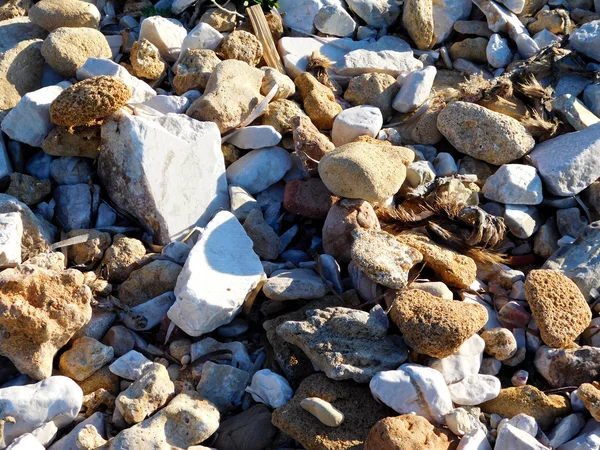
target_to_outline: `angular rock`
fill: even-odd
[[[102,259],[105,251],[111,244],[111,238],[110,234],[91,229],[84,229],[71,231],[66,238],[70,238],[78,236],[87,235],[89,239],[85,242],[76,244],[68,247],[67,251],[67,255],[70,260],[77,265],[86,266],[87,268],[91,268],[96,265],[96,263]]]
[[[149,41],[145,39],[141,39],[138,41],[134,42],[131,48],[130,57],[131,64],[136,75],[141,78],[145,78],[151,80],[156,80],[161,76],[165,69],[165,64],[160,57],[160,53],[157,47]]]
[[[526,239],[532,236],[537,231],[541,224],[540,217],[538,211],[534,206],[518,205],[506,205],[504,215],[505,223],[512,234],[517,237],[522,239]]]
[[[596,347],[583,346],[578,348],[564,349],[557,349],[544,346],[541,346],[536,353],[535,358],[535,366],[539,372],[548,382],[553,387],[563,387],[569,385],[579,385],[582,383],[590,382],[594,380],[600,372],[600,350]]]
[[[598,47],[600,46],[600,20],[595,20],[585,24],[576,29],[570,36],[569,40],[574,50],[578,51],[591,58],[600,61],[600,51]]]
[[[280,252],[281,242],[279,237],[271,227],[264,219],[262,213],[259,209],[254,209],[249,212],[243,226],[245,231],[253,242],[253,249],[255,253],[263,259],[271,260],[276,259]]]
[[[223,413],[240,405],[243,396],[247,385],[250,380],[250,376],[248,372],[228,365],[221,365],[208,361],[202,365],[201,379],[197,387],[197,390],[201,396],[213,404]]]
[[[95,429],[97,433],[103,437],[106,437],[104,419],[105,421],[105,416],[102,412],[97,412],[77,425],[69,433],[51,445],[48,450],[74,450],[77,448],[76,443],[77,437],[84,427],[91,427]]]
[[[271,408],[278,408],[286,404],[293,397],[293,391],[289,385],[288,381],[283,377],[275,373],[268,369],[263,369],[258,371],[253,375],[251,385],[246,388],[246,392],[250,393],[255,401],[265,404]]]
[[[395,97],[392,104],[393,109],[402,113],[407,113],[415,110],[429,98],[431,90],[437,71],[433,65],[428,67],[410,72],[410,73],[402,78],[400,82],[400,89],[398,93]]]
[[[118,296],[119,300],[129,307],[134,307],[150,300],[160,295],[174,290],[179,276],[182,270],[181,266],[171,261],[161,260],[156,260],[132,272],[127,279],[121,284]]]
[[[548,448],[543,445],[532,436],[526,432],[519,429],[508,423],[499,428],[498,435],[496,440],[495,449],[501,450],[516,449],[516,448],[524,450],[544,450]]]
[[[383,119],[387,119],[392,113],[391,105],[393,99],[399,90],[399,86],[393,76],[383,73],[372,72],[360,75],[352,78],[349,83],[348,87],[344,93],[344,98],[354,106],[363,105],[371,105],[380,109]]]
[[[353,33],[356,27],[356,23],[352,17],[348,14],[344,8],[337,5],[328,5],[321,8],[314,19],[314,24],[319,32],[329,35],[342,37],[350,35]]]
[[[56,187],[53,192],[53,196],[56,203],[55,211],[56,215],[56,220],[64,231],[68,232],[75,229],[87,229],[92,226],[93,218],[98,208],[100,192],[100,186],[80,183],[72,185],[64,185]]]
[[[87,337],[83,337],[74,341],[71,348],[61,355],[59,365],[61,373],[77,381],[83,381],[112,360],[114,353],[113,348],[102,344],[93,338]]]
[[[50,180],[45,180],[41,181],[29,175],[21,174],[14,172],[10,177],[10,185],[6,192],[7,195],[13,196],[27,205],[31,206],[40,203],[51,191],[51,184]]]
[[[236,30],[226,35],[220,45],[219,50],[225,59],[233,59],[242,61],[253,67],[255,67],[260,61],[263,55],[263,48],[261,43],[258,38],[248,31],[240,30]]]
[[[435,44],[434,33],[433,6],[432,2],[417,0],[411,0],[404,3],[402,18],[402,22],[409,35],[419,49],[424,50],[430,49]]]
[[[154,364],[140,353],[134,350],[132,350],[124,355],[116,359],[109,367],[110,372],[124,379],[134,381],[141,377],[146,368]]]
[[[114,236],[112,245],[107,249],[101,262],[97,270],[97,274],[101,275],[111,283],[123,283],[133,271],[139,268],[138,260],[142,258],[146,253],[145,247],[142,242],[136,239],[117,234]]]
[[[316,178],[310,178],[306,180],[295,179],[285,184],[284,199],[283,205],[286,210],[304,217],[322,220],[326,218],[329,211],[338,198],[331,193],[320,179]]]
[[[585,406],[595,420],[599,420],[597,419],[600,418],[600,390],[597,382],[591,383],[584,383],[577,388],[576,394],[583,402]]]
[[[342,111],[342,107],[336,102],[333,92],[329,87],[322,84],[312,75],[308,71],[295,78],[295,83],[302,97],[306,113],[317,128],[328,130],[332,129],[335,117]]]
[[[188,49],[203,49],[216,50],[223,39],[223,35],[209,24],[204,22],[199,22],[187,35],[184,39],[181,45],[181,50],[180,57],[185,54]]]
[[[176,68],[176,74],[173,80],[173,84],[177,94],[182,95],[186,92],[193,89],[204,91],[212,73],[221,60],[217,56],[214,51],[207,49],[188,49],[184,56],[179,58]]]
[[[534,167],[517,164],[505,164],[498,169],[495,173],[486,180],[483,190],[485,197],[490,200],[506,204],[527,205],[536,205],[542,202],[543,198],[542,189],[542,182]]]
[[[227,168],[226,175],[228,183],[232,185],[236,185],[241,187],[251,194],[255,194],[263,191],[273,184],[282,179],[288,170],[292,168],[292,163],[289,153],[280,147],[268,147],[250,151],[233,163]]]
[[[146,39],[157,47],[161,55],[166,61],[171,62],[176,61],[180,54],[183,41],[187,35],[187,31],[179,21],[174,19],[165,18],[158,15],[145,19],[142,23],[139,34],[139,40]]]
[[[167,292],[158,296],[130,309],[128,313],[122,317],[123,323],[130,329],[136,331],[145,331],[149,330],[157,325],[161,322],[176,299],[173,292]]]

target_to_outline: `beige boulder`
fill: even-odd
[[[41,0],[30,8],[28,15],[32,23],[34,23],[43,28],[50,31],[63,27],[77,27],[98,28],[101,16],[99,10],[93,3],[77,0]]]
[[[83,157],[95,159],[99,156],[101,139],[101,127],[97,125],[91,126],[67,127],[55,127],[44,140],[42,144],[43,151],[53,156],[68,156]]]
[[[260,62],[263,54],[263,49],[261,43],[256,36],[246,31],[240,30],[236,30],[225,36],[220,45],[218,52],[222,55],[224,59],[234,59],[242,61],[254,67]]]
[[[90,269],[98,263],[102,258],[106,249],[111,245],[111,238],[110,234],[92,229],[71,230],[67,235],[67,239],[78,236],[87,235],[87,241],[67,247],[67,258],[76,265]]]

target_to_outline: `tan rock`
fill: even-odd
[[[58,273],[29,265],[22,265],[12,269],[7,269],[0,274],[0,354],[9,358],[21,373],[26,374],[37,380],[51,377],[53,359],[57,351],[64,346],[77,331],[90,320],[92,313],[90,303],[92,299],[91,291],[83,283],[83,274],[76,270],[70,269]]]
[[[209,78],[216,67],[221,61],[213,50],[205,49],[188,49],[183,58],[178,62],[176,74],[173,80],[173,84],[178,95],[182,95],[186,92],[193,89],[197,90],[204,91],[207,85]]]
[[[313,176],[317,175],[318,162],[324,156],[335,149],[334,144],[323,134],[316,128],[307,116],[294,116],[291,120],[293,131],[294,146],[296,153],[301,160],[308,174]]]
[[[562,9],[548,10],[542,9],[537,14],[534,21],[531,22],[527,27],[531,34],[535,34],[543,30],[546,30],[555,34],[563,34],[568,33],[571,25],[571,21],[566,10]]]
[[[128,85],[119,79],[111,76],[96,76],[77,83],[62,91],[52,103],[50,109],[50,117],[53,123],[65,127],[95,124],[120,109],[131,97],[131,90]]]
[[[436,42],[436,38],[434,34],[433,3],[431,0],[407,0],[404,4],[402,22],[409,35],[419,49],[424,50],[431,49]]]
[[[282,135],[293,131],[294,127],[292,123],[292,118],[298,116],[306,116],[305,112],[300,107],[296,102],[285,99],[279,99],[271,102],[268,106],[262,117],[262,124],[273,126],[274,129]]]
[[[514,356],[518,348],[514,334],[509,330],[505,328],[493,328],[482,332],[481,337],[485,342],[485,352],[492,356],[499,361],[505,360]]]
[[[388,417],[378,421],[371,430],[365,443],[364,450],[448,450],[455,449],[458,444],[458,440],[450,431],[433,425],[424,417],[414,414],[407,414],[395,417]]]
[[[439,143],[444,137],[437,128],[437,120],[441,110],[430,108],[424,113],[414,122],[405,127],[400,127],[400,132],[405,142],[408,141],[415,144],[432,145]],[[405,139],[404,136],[410,136],[410,139]]]
[[[91,126],[67,127],[56,127],[51,131],[42,144],[42,149],[47,153],[53,156],[68,156],[83,157],[95,159],[99,156],[101,139],[100,136],[101,128],[98,124]]]
[[[94,229],[71,230],[67,235],[67,239],[77,236],[88,235],[88,241],[67,247],[67,258],[76,265],[85,267],[89,269],[96,265],[102,258],[106,249],[111,245],[111,238],[110,234],[98,231]]]
[[[261,43],[256,36],[246,31],[236,30],[224,37],[218,49],[219,53],[226,59],[235,59],[245,62],[254,68],[260,61],[263,54],[263,49]]]
[[[201,16],[200,21],[206,23],[210,25],[217,30],[221,32],[229,32],[234,30],[236,25],[236,17],[234,13],[230,13],[223,11],[219,9],[214,8],[208,10]]]
[[[575,339],[589,326],[592,316],[590,308],[581,292],[575,283],[558,270],[546,270],[542,269],[529,272],[525,282],[525,295],[539,328],[542,340],[549,346],[553,347],[566,348],[572,346]]]
[[[477,176],[476,184],[482,187],[485,183],[488,178],[495,172],[496,169],[497,168],[483,161],[481,161],[470,156],[464,156],[460,161],[458,173],[461,174],[473,174]]]
[[[103,389],[115,396],[119,394],[120,390],[120,378],[109,370],[108,364],[95,372],[83,381],[78,382],[78,384],[81,388],[85,396],[101,389]]]
[[[277,83],[278,89],[273,99],[286,99],[295,93],[295,84],[291,78],[275,69],[270,67],[265,66],[260,68],[265,74],[262,81],[261,92],[262,95],[266,96]]]
[[[161,59],[160,52],[156,46],[146,39],[140,39],[132,44],[130,55],[130,59],[135,75],[140,78],[145,78],[149,80],[155,80],[159,78],[165,70],[166,66],[165,62]]]
[[[99,58],[112,59],[112,52],[106,39],[100,31],[90,28],[77,28],[61,27],[52,31],[44,41],[42,45],[41,52],[47,63],[57,72],[67,78],[75,76],[77,70],[86,62],[88,58]]]
[[[390,294],[392,303],[390,314],[392,320],[399,327],[403,334],[413,345],[416,350],[420,353],[439,358],[444,358],[455,353],[464,342],[483,327],[488,319],[487,311],[482,305],[438,298],[422,290],[416,289],[410,290],[399,291]]]
[[[302,97],[306,113],[311,119],[315,126],[320,129],[330,130],[332,128],[334,119],[343,109],[336,101],[332,90],[319,82],[316,78],[307,72],[304,72],[295,78],[295,83]]]
[[[112,347],[105,345],[90,337],[83,337],[74,341],[71,348],[61,355],[59,366],[61,373],[77,381],[82,381],[88,378],[98,370],[109,363],[112,359],[114,355],[114,351]]]
[[[394,98],[398,92],[400,87],[396,82],[395,78],[389,74],[372,72],[360,75],[351,79],[343,98],[355,106],[362,105],[370,105],[378,107],[381,111],[384,121],[393,114],[391,106]]]
[[[401,243],[411,246],[422,253],[425,264],[445,283],[451,286],[461,288],[467,288],[475,281],[476,277],[477,267],[473,259],[448,248],[445,248],[437,244],[425,235],[408,231],[400,234],[396,237]]]
[[[488,39],[481,37],[474,38],[467,38],[461,41],[453,43],[449,48],[450,57],[455,60],[460,58],[479,63],[487,63],[486,49],[488,44]]]
[[[30,8],[28,15],[31,21],[41,27],[49,31],[62,27],[79,27],[98,28],[101,16],[99,10],[93,3],[77,0],[41,0]]]
[[[597,381],[592,383],[584,383],[580,385],[576,392],[577,396],[581,399],[592,416],[596,421],[600,421],[600,385]]]
[[[6,0],[0,7],[0,21],[3,21],[19,17],[25,16],[28,14],[28,10],[33,6],[33,0]]]
[[[563,395],[547,395],[535,387],[530,385],[502,389],[496,398],[479,405],[483,412],[499,414],[504,417],[511,418],[519,414],[526,414],[535,418],[542,429],[547,430],[551,427],[556,419],[564,416],[569,413],[571,409],[569,401]]]
[[[96,271],[98,275],[106,279],[112,283],[120,283],[126,280],[132,272],[140,267],[139,260],[147,253],[142,242],[136,239],[117,234],[114,236],[112,245],[106,251],[100,265]]]
[[[7,195],[10,195],[29,206],[38,204],[51,193],[51,184],[50,180],[40,180],[30,175],[13,172],[10,177],[10,184],[6,192]]]
[[[166,292],[173,291],[182,267],[172,261],[166,260],[156,260],[132,272],[126,281],[121,284],[118,296],[121,301],[129,307],[133,307],[145,302]]]

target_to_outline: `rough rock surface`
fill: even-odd
[[[584,346],[576,348],[566,349],[558,349],[542,346],[538,350],[535,356],[535,366],[539,372],[548,382],[553,387],[561,387],[569,385],[578,385],[582,383],[594,381],[600,373],[600,350],[596,347]]]
[[[77,381],[83,381],[112,360],[114,353],[113,348],[105,345],[90,337],[84,336],[74,341],[71,348],[61,355],[59,365],[61,373]]]
[[[97,7],[93,4],[76,0],[44,0],[37,3],[30,8],[28,12],[28,16],[31,22],[49,31],[62,27],[78,27],[97,28],[100,21],[100,13]]]
[[[171,261],[165,260],[156,260],[132,272],[127,279],[121,284],[118,296],[122,303],[130,307],[134,307],[160,295],[174,290],[179,275],[182,270],[181,266]]]

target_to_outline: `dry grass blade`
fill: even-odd
[[[261,6],[257,4],[250,7],[246,10],[255,33],[255,34],[263,46],[263,57],[268,66],[278,70],[285,75],[285,69],[278,53],[269,27]]]

